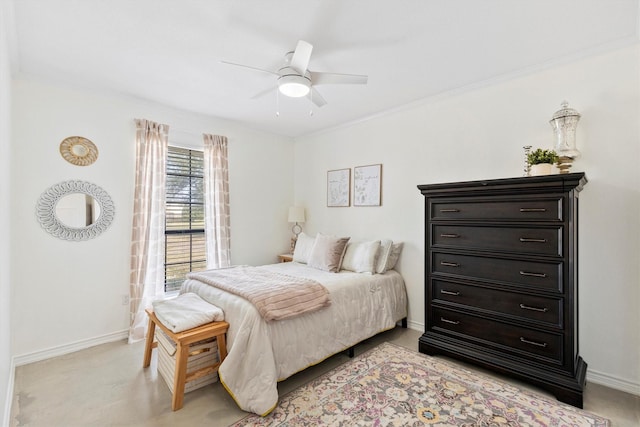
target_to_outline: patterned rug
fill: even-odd
[[[462,368],[450,363],[388,343],[384,343],[282,397],[276,409],[265,417],[250,415],[237,422],[234,427],[251,426],[422,426],[431,424],[445,426],[610,426],[608,420],[544,396],[520,389],[512,385]]]

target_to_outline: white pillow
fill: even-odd
[[[298,236],[295,247],[293,255],[293,261],[306,264],[307,263],[312,249],[315,242],[315,237],[311,237],[307,235],[302,231]]]
[[[403,243],[401,241],[400,243],[396,243],[392,244],[387,261],[385,271],[392,270],[394,269],[396,265],[401,252],[403,247]]]
[[[318,233],[316,237],[315,242],[311,251],[307,264],[311,267],[331,272],[339,272],[345,252],[349,237],[341,237],[329,236]]]
[[[347,270],[359,273],[368,273],[373,274],[375,270],[375,263],[379,248],[380,248],[380,240],[376,241],[350,242],[347,245],[341,268]]]
[[[387,263],[393,242],[389,239],[382,239],[378,253],[375,270],[376,273],[381,274],[385,272]]]

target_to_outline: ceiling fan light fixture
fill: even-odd
[[[307,95],[310,91],[311,87],[311,82],[309,78],[303,76],[297,75],[283,75],[278,80],[278,87],[280,92],[284,95],[290,97],[303,97]]]

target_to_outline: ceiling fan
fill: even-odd
[[[321,107],[325,105],[326,101],[318,92],[314,86],[325,84],[366,84],[369,76],[363,75],[331,73],[311,71],[308,67],[313,47],[311,44],[303,40],[299,40],[295,50],[285,54],[284,63],[277,71],[268,70],[251,66],[225,61],[220,61],[223,63],[246,68],[271,74],[277,76],[277,87],[280,93],[289,97],[300,97],[307,96],[316,106]],[[254,99],[271,92],[273,88],[267,90],[259,93],[253,97]]]

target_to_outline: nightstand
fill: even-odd
[[[278,256],[279,262],[283,263],[286,262],[290,262],[294,259],[293,258],[292,254],[281,254],[279,255]]]

